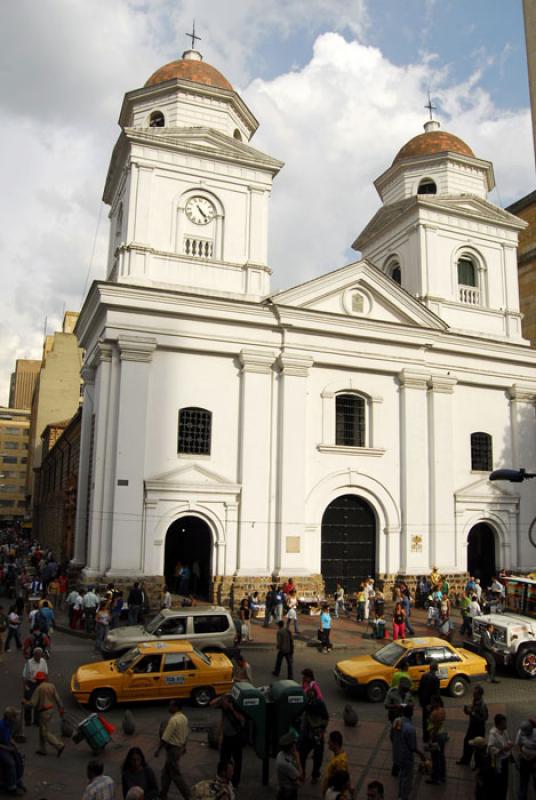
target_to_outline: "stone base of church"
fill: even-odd
[[[377,575],[377,582],[382,582],[384,586],[384,593],[387,599],[389,599],[396,584],[402,582],[406,584],[410,590],[412,597],[415,597],[417,584],[423,574],[430,574],[429,572],[417,575],[406,575],[398,573],[392,574],[383,573]],[[449,584],[450,590],[453,594],[457,594],[463,590],[468,580],[469,576],[468,572],[460,573],[446,573],[442,574],[442,578],[446,578]]]
[[[318,596],[322,597],[324,593],[324,581],[320,574],[296,577],[292,576],[214,576],[212,584],[212,602],[235,609],[239,606],[240,600],[247,595],[257,591],[262,600],[272,584],[283,585],[289,577],[293,577],[298,596],[313,597]]]

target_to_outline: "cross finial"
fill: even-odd
[[[434,119],[433,118],[432,112],[433,110],[437,110],[437,107],[433,105],[431,100],[430,91],[428,91],[428,102],[424,107],[429,110],[430,120]]]
[[[191,38],[192,42],[192,49],[195,49],[195,40],[197,40],[201,41],[201,37],[197,36],[195,30],[195,18],[193,21],[193,25],[192,32],[185,35],[189,38]]]

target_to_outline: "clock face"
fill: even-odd
[[[214,205],[206,198],[199,196],[194,196],[188,200],[185,209],[187,216],[193,223],[202,225],[210,222],[214,218],[216,211]]]

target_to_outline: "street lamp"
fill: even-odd
[[[529,473],[523,468],[518,470],[510,469],[502,469],[494,470],[489,476],[489,480],[492,481],[502,480],[517,483],[522,482],[530,478],[536,478],[536,473]]]

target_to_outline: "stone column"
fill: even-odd
[[[456,556],[456,538],[454,514],[454,463],[453,394],[457,379],[446,376],[432,376],[428,383],[428,412],[430,456],[429,460],[430,522],[430,540],[429,559],[431,566],[441,564],[441,568],[448,572],[466,569],[466,565],[458,564]]]
[[[511,436],[511,447],[512,453],[510,466],[515,469],[524,468],[532,473],[536,464],[536,445],[533,434],[536,396],[532,388],[518,384],[513,384],[508,391],[510,402]],[[531,523],[534,516],[534,504],[532,500],[534,493],[533,481],[529,481],[515,485],[521,501],[518,510],[516,524],[511,529],[515,529],[516,535],[512,538],[511,547],[508,553],[504,552],[501,567],[518,566],[523,559],[523,553],[525,542],[520,542],[520,530],[527,530]]]
[[[307,446],[306,437],[307,403],[307,378],[313,361],[310,356],[299,353],[283,352],[279,358],[280,376],[278,414],[278,448],[277,505],[274,556],[274,573],[279,574],[297,574],[311,572],[313,566],[304,562],[302,552],[302,541],[305,528],[305,514]]]
[[[145,571],[144,556],[144,521],[143,516],[145,451],[147,424],[147,410],[151,359],[157,343],[153,337],[119,336],[118,341],[120,356],[120,370],[115,469],[115,478],[113,492],[113,521],[111,541],[111,562],[108,569],[109,575],[126,576],[143,575]]]
[[[253,351],[243,350],[240,354],[241,373],[240,380],[240,431],[238,477],[241,488],[236,574],[250,576],[270,573],[270,539],[272,532],[270,528],[272,484],[272,464],[271,449],[272,433],[273,365],[276,354],[270,351]]]
[[[90,492],[91,468],[90,460],[92,456],[91,440],[94,422],[95,369],[85,365],[82,370],[82,377],[84,381],[84,395],[81,424],[80,457],[78,480],[74,553],[72,562],[75,567],[85,566],[87,558],[88,532],[88,501]]]
[[[402,525],[401,536],[400,571],[404,574],[412,575],[427,571],[429,562],[429,542],[428,521],[429,517],[428,498],[429,494],[428,473],[429,466],[428,453],[427,399],[426,393],[429,374],[422,371],[404,369],[399,373],[400,393],[400,453],[401,509]]]

